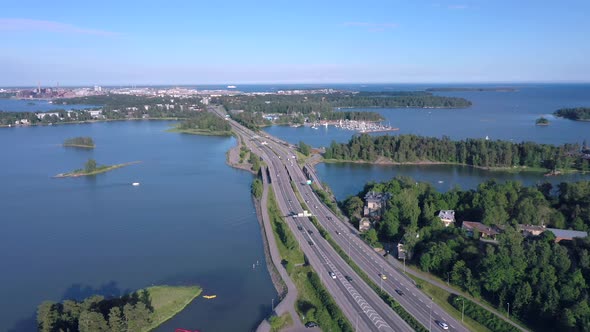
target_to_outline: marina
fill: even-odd
[[[370,133],[385,132],[396,131],[400,129],[398,128],[392,127],[389,125],[382,124],[381,122],[363,121],[351,120],[339,120],[335,121],[322,121],[316,122],[309,124],[312,129],[318,129],[321,125],[328,129],[328,126],[335,126],[336,128],[359,132],[360,133]]]

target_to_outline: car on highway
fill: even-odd
[[[313,233],[313,231],[311,230],[307,230],[307,231],[311,236]]]
[[[329,275],[330,275],[332,279],[336,279],[336,277],[335,273],[334,273],[331,271],[329,271]]]
[[[440,321],[437,320],[436,322],[438,326],[439,326],[444,330],[448,330],[449,328],[448,324],[444,322]]]
[[[395,292],[399,295],[401,296],[404,295],[403,291],[402,291],[399,289],[395,289]]]
[[[310,321],[306,323],[305,322],[305,327],[308,328],[317,327],[319,326],[316,322]]]
[[[301,226],[297,226],[297,229],[301,231],[302,229],[303,231],[303,227]]]
[[[381,279],[386,280],[387,280],[387,276],[385,274],[381,274],[381,272],[379,275]]]
[[[338,231],[336,231],[336,234],[338,235],[342,234]]]
[[[332,217],[330,216],[328,216],[327,219],[331,221],[332,221]]]
[[[311,246],[315,245],[314,244],[311,240],[307,242],[309,243],[308,244]]]
[[[346,275],[345,278],[348,282],[352,282],[352,278],[350,276]]]

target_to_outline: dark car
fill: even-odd
[[[301,231],[303,229],[302,226],[297,226],[297,229]]]
[[[308,321],[310,322],[305,323],[305,327],[308,328],[316,327],[320,326],[316,323],[312,321]]]
[[[345,279],[349,282],[352,282],[352,278],[351,277],[347,275],[346,277],[345,275]]]
[[[313,232],[312,230],[307,230],[307,231],[310,235],[314,233]]]
[[[309,245],[312,246],[313,246],[313,242],[312,241],[308,241]]]
[[[399,295],[401,296],[404,295],[403,291],[402,291],[399,289],[395,289],[395,292]]]

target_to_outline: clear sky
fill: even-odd
[[[117,84],[307,83],[438,82],[521,82],[590,81],[590,0],[456,0],[428,0],[250,1],[127,1],[35,0],[31,1],[5,1],[0,11],[0,86],[35,85],[38,80],[46,85]]]

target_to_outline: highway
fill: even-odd
[[[384,303],[372,289],[365,283],[320,235],[318,231],[308,218],[299,218],[291,216],[293,212],[298,213],[303,211],[289,180],[289,175],[283,161],[283,157],[279,157],[271,146],[262,144],[262,141],[256,139],[258,135],[231,120],[229,120],[235,132],[244,138],[244,142],[252,151],[263,159],[269,172],[264,172],[271,185],[276,197],[279,208],[285,216],[285,220],[297,240],[309,263],[318,274],[327,290],[349,320],[356,331],[414,331],[388,305]],[[217,109],[209,108],[221,116],[225,115]],[[335,279],[330,276],[330,272],[334,273]],[[352,281],[347,280],[347,275]]]
[[[411,279],[391,265],[359,237],[358,233],[348,222],[340,220],[329,208],[324,205],[306,182],[307,178],[296,161],[294,147],[271,136],[261,137],[232,120],[228,120],[236,132],[244,137],[250,148],[263,158],[268,166],[271,182],[281,210],[286,216],[303,211],[291,186],[291,180],[295,183],[296,188],[304,199],[309,210],[335,241],[368,276],[429,330],[443,330],[436,323],[441,322],[448,324],[450,331],[469,331],[460,322],[453,318],[416,287]],[[319,234],[308,218],[300,218],[286,217],[288,224],[296,236],[304,252],[310,259],[310,263],[318,273],[325,278],[329,277],[327,273],[331,271],[336,274],[339,288],[327,287],[353,325],[360,311],[353,311],[366,303],[371,306],[371,313],[360,317],[372,330],[376,327],[384,329],[391,328],[396,331],[412,330],[377,295],[350,267]],[[219,115],[224,116],[225,112],[215,108],[210,108]],[[346,275],[353,278],[353,282],[347,282]],[[380,274],[387,276],[387,280],[381,279]],[[313,234],[309,234],[306,230],[312,230]],[[343,297],[350,298],[346,302]],[[362,299],[360,304],[356,299]],[[387,326],[381,324],[385,322]]]
[[[429,330],[436,329],[443,330],[437,325],[437,321],[447,323],[450,331],[470,331],[447,313],[416,287],[412,280],[387,262],[382,255],[376,252],[360,238],[357,231],[347,222],[341,220],[326,206],[306,183],[307,178],[298,164],[287,162],[285,165],[298,190],[306,201],[310,212],[315,215],[320,223],[329,233],[336,242],[349,256],[375,283],[379,285]],[[294,150],[278,140],[268,137],[267,142],[273,141],[273,146],[281,155],[281,159],[293,157]],[[387,280],[381,279],[380,274],[386,274]],[[403,295],[398,294],[396,290],[401,291]]]

